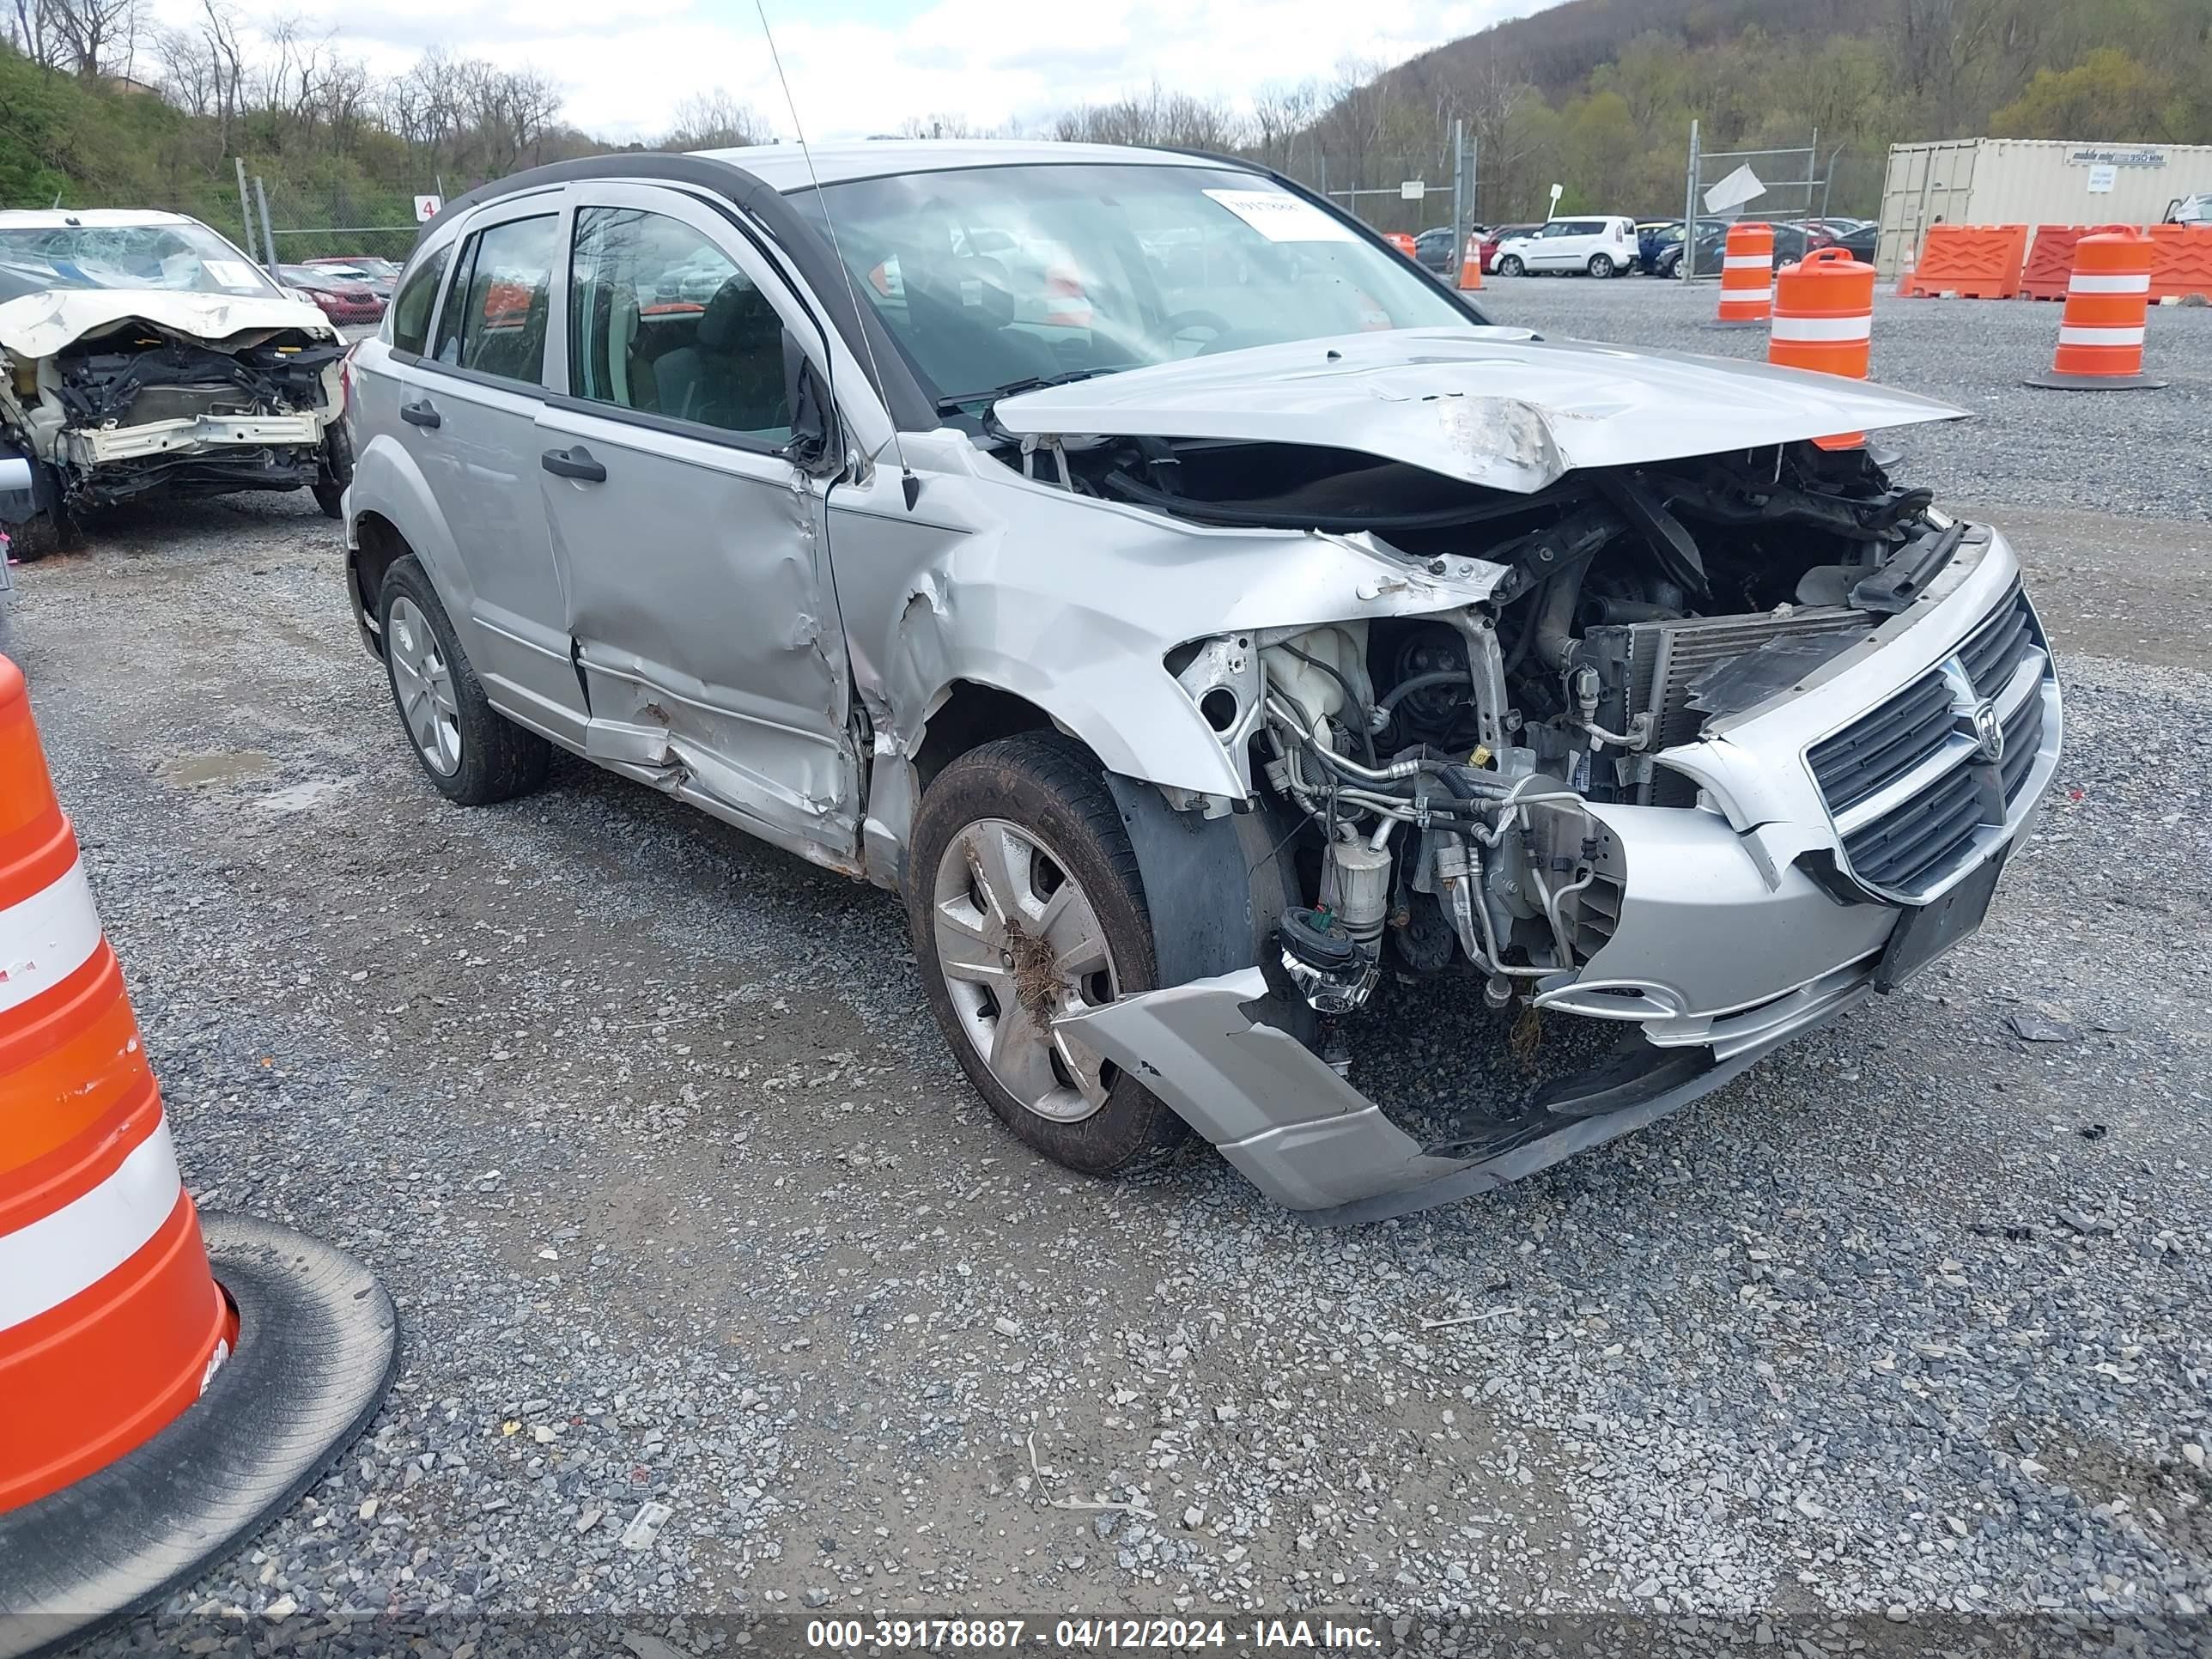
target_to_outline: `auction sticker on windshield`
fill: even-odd
[[[1204,193],[1273,242],[1354,241],[1358,239],[1351,228],[1298,198],[1282,191],[1208,189]]]
[[[226,288],[252,289],[260,286],[253,267],[238,261],[221,260],[208,260],[204,262],[204,268],[210,278],[219,285]]]

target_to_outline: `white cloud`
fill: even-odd
[[[1149,84],[1240,102],[1266,83],[1327,77],[1346,58],[1390,63],[1544,3],[1536,0],[1218,0],[1196,6],[1185,0],[882,0],[881,16],[827,17],[795,0],[771,0],[769,14],[809,137],[857,137],[894,129],[908,115],[957,114],[981,128],[1042,119],[1058,109],[1140,90]],[[781,130],[790,122],[751,0],[380,0],[372,9],[325,0],[298,3],[252,4],[250,15],[293,15],[337,31],[339,45],[384,73],[403,68],[426,47],[542,69],[563,86],[569,119],[611,139],[651,138],[665,129],[683,98],[720,86],[752,104]],[[157,0],[157,13],[188,12],[188,0]]]

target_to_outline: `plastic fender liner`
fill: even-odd
[[[1154,785],[1109,771],[1103,775],[1131,840],[1153,922],[1156,974],[1160,986],[1171,986],[1251,967],[1259,958],[1284,908],[1299,902],[1287,858],[1273,855],[1285,829],[1272,807],[1209,818],[1170,807]]]

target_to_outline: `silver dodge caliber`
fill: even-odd
[[[1084,145],[898,143],[596,158],[529,171],[455,201],[420,240],[382,329],[352,358],[347,586],[422,769],[452,800],[483,805],[538,785],[556,744],[905,900],[919,969],[947,1042],[996,1114],[1048,1158],[1098,1176],[1130,1169],[1194,1129],[1276,1201],[1337,1220],[1385,1216],[1478,1192],[1669,1113],[1918,970],[1976,927],[2057,767],[2062,708],[2047,644],[2003,537],[1946,514],[1856,434],[1959,415],[1929,399],[1812,374],[1557,340],[1497,325],[1354,221],[1285,179],[1236,161]],[[1506,1032],[1515,1005],[1580,1027],[1575,1070],[1522,1089],[1480,1084],[1445,1116],[1395,1106],[1389,1028]]]

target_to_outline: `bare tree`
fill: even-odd
[[[140,20],[139,0],[37,0],[45,15],[44,31],[58,47],[61,61],[85,79],[97,79],[119,62],[127,66],[135,54]]]
[[[660,142],[663,149],[693,150],[746,147],[772,142],[774,135],[767,122],[755,109],[718,85],[709,92],[691,94],[677,105],[675,124]]]
[[[1277,82],[1263,86],[1253,98],[1253,139],[1261,161],[1281,170],[1290,169],[1296,142],[1312,127],[1320,106],[1319,88],[1309,79],[1292,85]]]
[[[939,112],[926,116],[908,116],[900,124],[898,136],[909,139],[964,139],[981,136],[964,116]]]
[[[1156,82],[1144,94],[1133,94],[1106,104],[1084,106],[1058,116],[1053,125],[1054,136],[1064,141],[1230,151],[1241,148],[1246,137],[1246,123],[1226,104],[1184,94],[1164,92]]]
[[[24,57],[44,68],[57,67],[59,34],[49,23],[51,7],[49,0],[14,0],[14,16],[9,26],[13,43]]]

